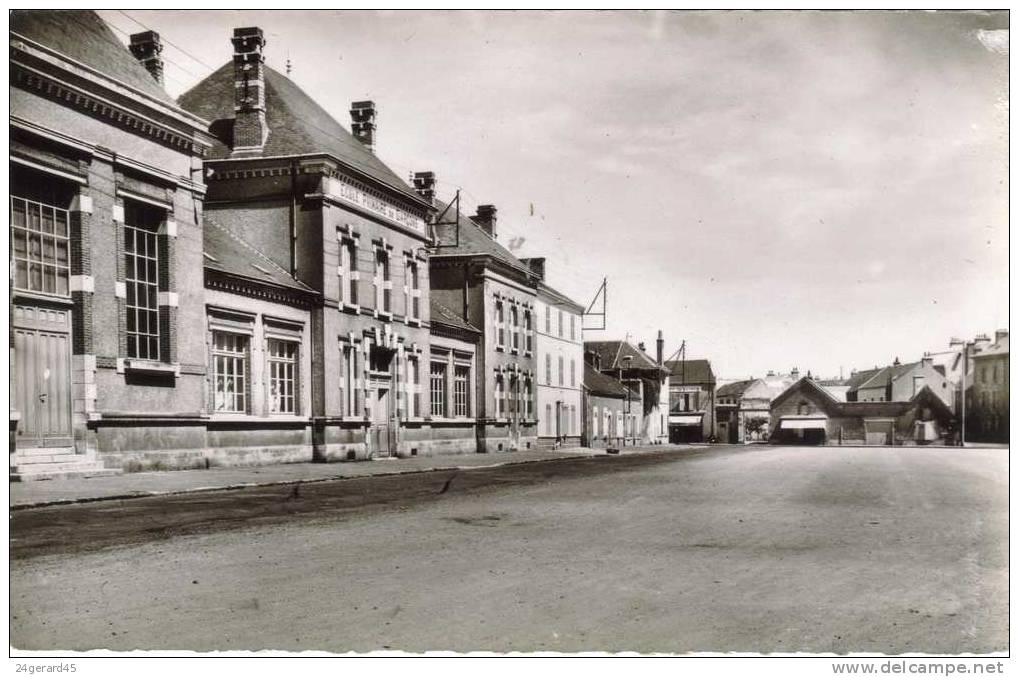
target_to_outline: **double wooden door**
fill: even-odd
[[[17,445],[25,447],[56,447],[72,445],[71,400],[71,310],[67,308],[17,304],[13,306],[12,328],[14,348],[11,389],[15,407],[20,415],[17,430]]]

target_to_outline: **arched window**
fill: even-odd
[[[805,401],[800,401],[797,408],[797,413],[800,415],[806,415],[811,413],[810,408],[810,404]]]

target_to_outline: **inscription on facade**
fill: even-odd
[[[425,234],[425,223],[424,219],[392,205],[352,185],[329,176],[324,183],[325,193],[332,197],[348,203],[393,222],[402,227],[412,230],[421,234]]]

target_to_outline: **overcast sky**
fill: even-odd
[[[608,277],[608,331],[585,332],[588,339],[624,338],[650,343],[662,328],[669,353],[685,338],[689,357],[709,357],[719,377],[738,378],[794,367],[824,375],[919,357],[926,350],[944,350],[951,335],[966,337],[1008,326],[1008,21],[1006,13],[728,13],[264,12],[126,12],[164,37],[168,89],[175,97],[231,57],[231,28],[256,24],[267,33],[266,62],[281,72],[288,57],[293,65],[292,78],[349,129],[349,101],[372,98],[379,108],[377,153],[399,174],[432,169],[445,199],[460,187],[467,205],[496,204],[500,239],[522,256],[546,256],[549,283],[585,305]],[[144,29],[116,10],[100,14],[124,34]]]

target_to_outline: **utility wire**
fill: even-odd
[[[216,68],[211,66],[201,59],[192,54],[167,38],[161,34],[160,37],[162,41],[172,46],[179,51],[207,69],[210,72],[214,72]],[[146,30],[151,31],[154,30],[122,10],[117,9],[118,12]]]

